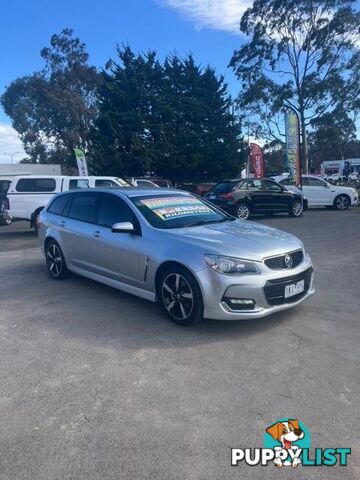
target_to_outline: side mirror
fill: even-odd
[[[113,224],[112,229],[111,229],[113,233],[133,233],[135,232],[135,228],[133,224],[130,222],[121,222]]]

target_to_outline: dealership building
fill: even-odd
[[[360,172],[360,158],[351,158],[353,159],[324,161],[321,165],[321,174],[329,175],[333,174],[348,175],[353,172]]]

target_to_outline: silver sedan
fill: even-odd
[[[288,233],[254,223],[236,219],[196,196],[177,190],[162,189],[119,188],[67,192],[55,196],[41,214],[39,221],[39,236],[50,276],[55,279],[63,279],[73,272],[151,301],[158,301],[170,319],[182,325],[193,324],[204,318],[228,320],[255,319],[296,306],[314,293],[313,280],[313,265],[300,240]]]

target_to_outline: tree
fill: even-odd
[[[241,89],[238,101],[241,109],[252,117],[252,122],[258,125],[256,133],[266,139],[282,139],[282,109],[287,105],[295,109],[299,115],[301,128],[301,145],[302,157],[307,168],[307,142],[306,131],[319,119],[330,112],[335,112],[339,109],[359,109],[359,56],[357,45],[360,38],[360,14],[353,9],[354,0],[255,0],[252,6],[244,14],[241,20],[240,30],[251,38],[239,50],[235,51],[230,63],[241,83]]]
[[[23,142],[25,151],[34,162],[47,163],[55,161],[68,165],[73,164],[72,149],[76,146],[88,151],[89,135],[96,113],[96,90],[101,77],[94,67],[88,65],[88,56],[84,44],[77,38],[73,38],[73,30],[65,29],[58,35],[52,35],[50,42],[50,47],[43,48],[41,55],[45,63],[43,70],[34,74],[16,79],[9,86],[0,99],[6,114],[12,119],[13,127],[18,131]]]
[[[212,68],[208,67],[203,69],[195,63],[191,55],[182,60],[176,56],[168,57],[162,65],[154,52],[135,55],[127,45],[118,51],[118,60],[110,64],[108,70],[103,73],[104,81],[99,93],[99,114],[93,134],[92,154],[97,172],[120,175],[134,175],[153,174],[165,176],[177,181],[204,179],[238,173],[244,160],[243,145],[241,138],[240,126],[230,111],[230,100],[223,77],[218,78]]]

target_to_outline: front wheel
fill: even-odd
[[[348,196],[346,195],[340,195],[336,197],[334,201],[334,205],[335,209],[340,210],[345,210],[349,208],[350,204],[350,200]]]
[[[300,217],[303,213],[303,205],[301,201],[297,200],[295,201],[294,201],[289,212],[289,215],[293,217]]]
[[[168,317],[174,322],[184,326],[188,326],[193,325],[201,321],[203,317],[203,304],[201,292],[197,282],[190,272],[183,268],[175,266],[166,270],[161,276],[159,283],[158,293],[162,308]]]
[[[245,220],[249,219],[251,214],[251,210],[249,206],[245,203],[239,203],[236,208],[236,214],[237,218],[244,220]]]
[[[65,279],[69,274],[63,254],[59,245],[53,239],[47,242],[45,247],[46,263],[48,271],[51,277],[57,280]]]

